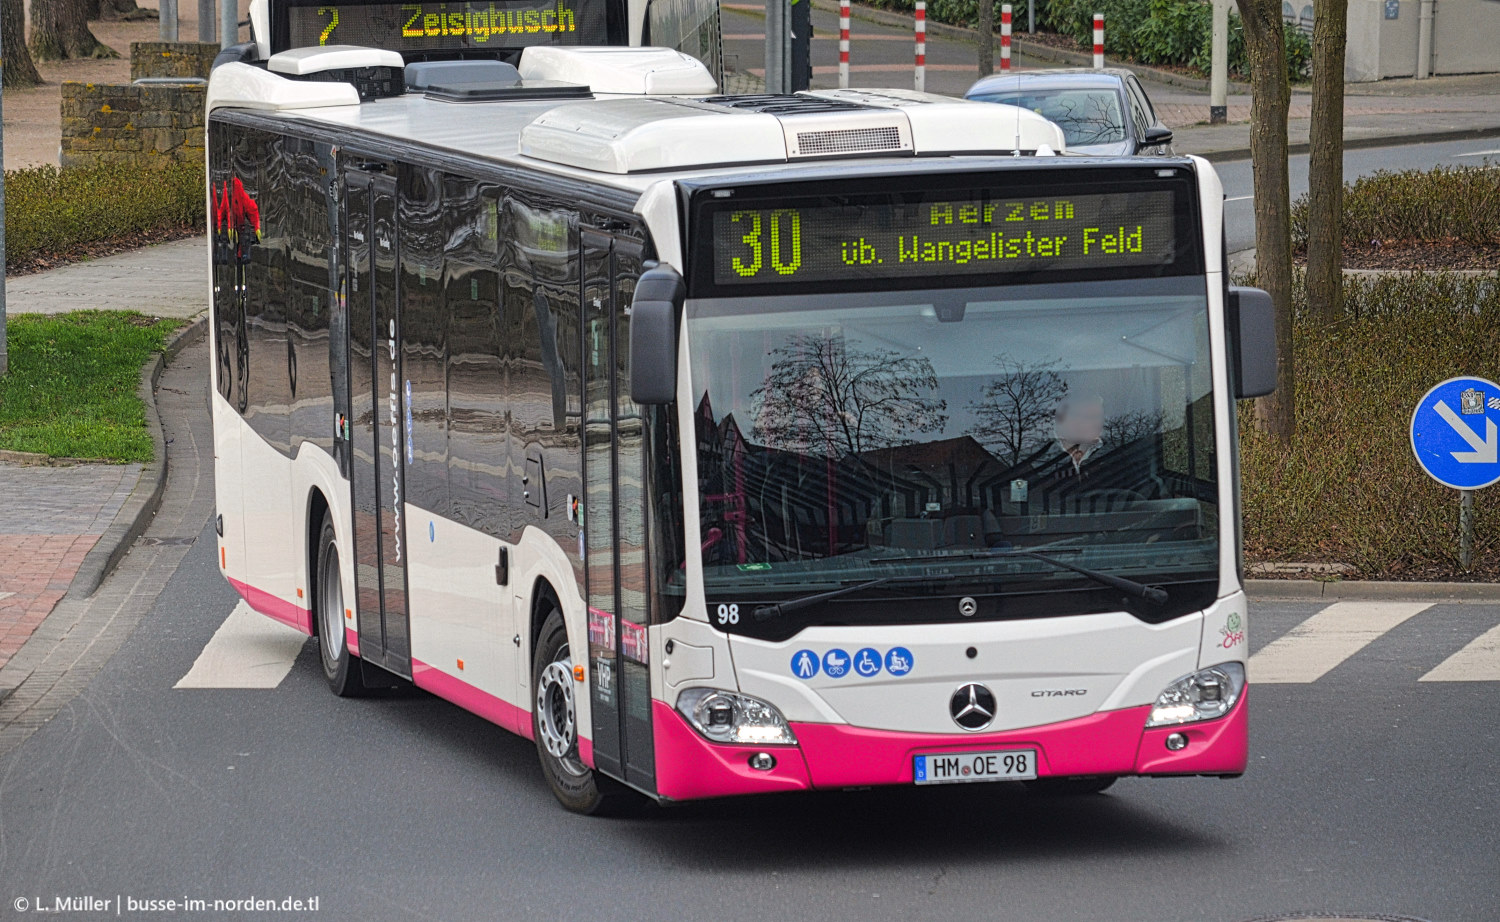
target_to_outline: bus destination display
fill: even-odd
[[[983,192],[964,197],[934,196],[920,202],[816,203],[808,207],[759,207],[717,210],[712,219],[714,281],[718,285],[891,279],[1054,270],[1167,265],[1176,255],[1175,195],[1170,190],[1047,197],[995,197]]]
[[[604,42],[604,18],[601,0],[539,0],[512,2],[487,0],[467,3],[357,3],[318,5],[294,5],[286,8],[289,48],[347,44],[381,48],[402,52],[446,51],[516,47],[540,44],[591,44]]]

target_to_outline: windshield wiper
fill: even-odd
[[[1131,596],[1159,605],[1164,603],[1170,598],[1166,591],[1158,587],[1148,586],[1133,580],[1067,562],[1038,552],[1021,549],[991,549],[939,556],[927,556],[917,555],[889,558],[875,558],[871,563],[890,563],[917,560],[934,563],[955,559],[983,559],[1013,557],[1026,557],[1077,573],[1104,585],[1117,589]]]
[[[891,575],[871,580],[781,602],[758,606],[750,612],[756,622],[763,622],[812,605],[848,594],[894,582],[925,581],[930,577],[918,576]]]

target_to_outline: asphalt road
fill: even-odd
[[[1487,138],[1347,150],[1344,159],[1345,182],[1382,170],[1430,169],[1436,166],[1480,166],[1488,163],[1500,167],[1500,138]],[[1251,163],[1249,159],[1215,164],[1223,183],[1226,199],[1225,219],[1228,250],[1232,253],[1255,247],[1255,230],[1253,208],[1253,183]],[[1289,196],[1294,201],[1308,192],[1308,155],[1290,157]]]
[[[1099,920],[1103,922],[1232,922],[1294,911],[1363,911],[1449,922],[1483,922],[1500,917],[1494,874],[1500,864],[1499,681],[1421,682],[1422,677],[1500,623],[1500,605],[1423,605],[1347,658],[1329,658],[1306,619],[1328,608],[1320,603],[1256,604],[1249,625],[1255,651],[1279,637],[1281,671],[1334,666],[1314,681],[1252,685],[1252,765],[1243,779],[1124,780],[1105,795],[1055,802],[1007,785],[841,792],[652,808],[623,820],[568,815],[551,799],[529,744],[422,692],[343,701],[326,692],[313,645],[294,646],[276,688],[178,688],[237,602],[217,570],[208,523],[150,612],[88,688],[0,763],[0,909],[15,918],[17,902],[72,896],[145,899],[317,898],[321,916],[342,919],[830,919]],[[265,913],[207,913],[199,917],[264,918]],[[126,913],[125,918],[174,918],[183,913]]]

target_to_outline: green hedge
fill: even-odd
[[[1198,0],[1036,0],[1037,28],[1070,36],[1083,47],[1092,48],[1093,14],[1105,14],[1105,50],[1107,57],[1148,65],[1192,67],[1206,74],[1210,70],[1212,5]],[[978,0],[931,0],[926,15],[937,21],[969,27],[978,22]],[[1311,41],[1302,31],[1290,27],[1285,30],[1288,74],[1292,81],[1305,79],[1311,65]],[[1244,77],[1249,72],[1241,19],[1232,11],[1229,20],[1229,70]],[[914,9],[913,0],[870,0],[877,7],[907,11]],[[1013,2],[1013,13],[1019,29],[1024,27],[1026,5]],[[995,20],[998,29],[1001,3],[995,2]]]
[[[183,164],[167,168],[148,170],[120,165],[60,170],[51,165],[5,172],[5,239],[8,263],[18,265],[45,254],[65,254],[87,244],[140,234],[204,225],[205,190],[202,165]]]
[[[1298,318],[1294,326],[1297,437],[1288,448],[1255,430],[1252,405],[1242,403],[1240,417],[1246,555],[1256,560],[1341,562],[1352,565],[1363,578],[1444,578],[1458,575],[1458,494],[1433,482],[1416,464],[1407,433],[1413,408],[1428,388],[1452,376],[1491,373],[1500,366],[1500,274],[1482,278],[1446,272],[1345,279],[1345,319],[1327,329],[1306,319],[1306,295],[1300,272],[1294,292]],[[1476,493],[1475,576],[1500,579],[1500,493],[1497,488]]]
[[[1373,240],[1407,240],[1440,241],[1455,239],[1474,245],[1500,245],[1500,165],[1486,163],[1476,167],[1438,167],[1431,170],[1381,171],[1360,178],[1344,187],[1343,234],[1346,240],[1362,243]],[[1308,199],[1305,195],[1292,205],[1291,220],[1294,247],[1305,247],[1307,240]]]

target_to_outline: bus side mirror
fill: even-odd
[[[676,398],[677,372],[678,320],[685,298],[685,285],[679,273],[671,267],[659,265],[644,271],[638,280],[630,313],[630,399],[641,406],[671,404]]]
[[[1274,304],[1270,295],[1263,290],[1247,287],[1231,287],[1228,292],[1227,315],[1232,367],[1232,384],[1237,400],[1270,395],[1277,387],[1277,351]]]

